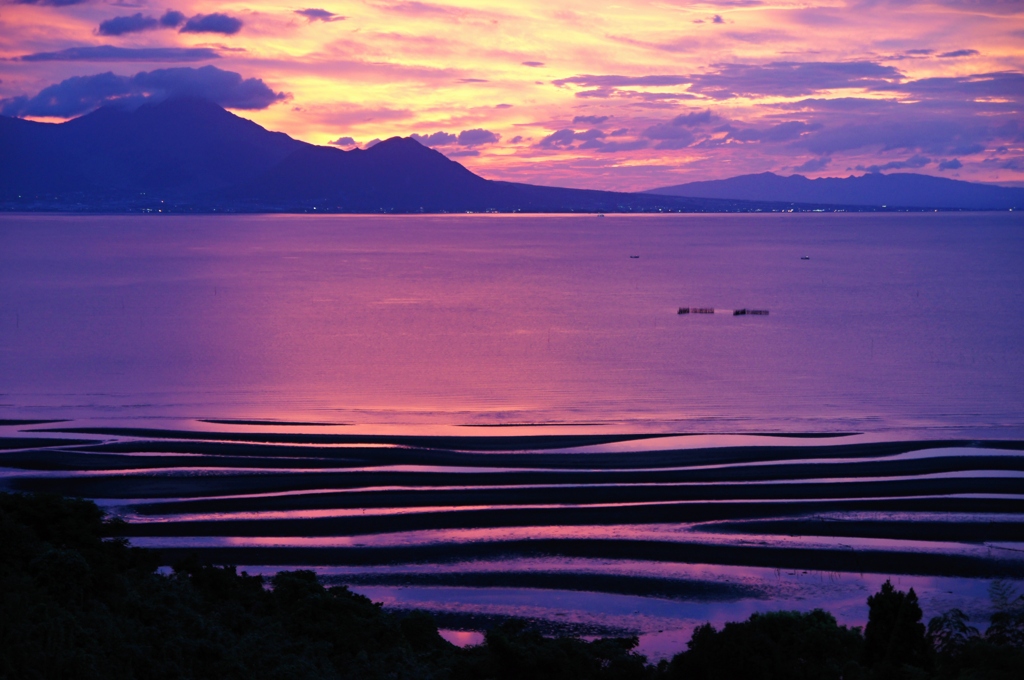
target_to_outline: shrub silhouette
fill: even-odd
[[[856,677],[861,671],[857,665],[863,643],[859,630],[839,626],[831,614],[819,609],[809,613],[789,612],[756,613],[743,623],[727,623],[720,632],[709,624],[697,627],[688,645],[688,651],[675,657],[670,666],[671,678],[736,680],[803,679],[823,680]]]

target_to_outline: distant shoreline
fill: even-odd
[[[254,215],[324,215],[369,217],[374,216],[440,216],[523,215],[534,216],[553,215],[562,216],[569,215],[592,216],[602,214],[621,215],[664,215],[731,214],[739,215],[760,214],[887,213],[993,213],[1020,212],[1013,209],[986,209],[849,206],[754,207],[729,209],[685,209],[613,210],[574,210],[554,211],[550,210],[434,211],[401,210],[387,211],[347,211],[328,208],[312,209],[197,209],[179,208],[173,209],[136,207],[123,209],[105,207],[89,208],[42,208],[36,209],[0,204],[0,215],[25,216],[36,215],[157,216],[218,215],[231,216]]]

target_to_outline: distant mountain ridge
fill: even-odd
[[[289,212],[405,213],[422,212],[736,212],[824,209],[934,208],[965,209],[1005,209],[1024,205],[1024,191],[915,175],[870,175],[859,178],[812,180],[799,176],[782,177],[768,173],[632,193],[571,189],[487,180],[411,138],[391,138],[369,148],[349,151],[309,144],[266,129],[203,99],[178,98],[148,103],[133,109],[110,105],[64,123],[52,124],[0,116],[0,210],[52,211]]]
[[[770,172],[738,176],[727,179],[696,182],[648,190],[648,194],[681,196],[695,198],[788,202],[895,208],[981,210],[1024,209],[1024,189],[981,184],[911,173],[880,174],[874,173],[844,178],[829,178],[809,179],[801,175],[780,176]]]
[[[181,98],[149,103],[132,110],[111,105],[58,125],[0,116],[0,210],[262,212],[453,212],[480,211],[573,212],[742,211],[765,207],[739,202],[546,187],[485,180],[442,154],[408,138],[391,138],[368,149],[346,150],[312,145],[263,128],[205,100]]]

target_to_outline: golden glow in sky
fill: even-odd
[[[309,142],[347,147],[411,133],[486,178],[601,189],[635,190],[755,172],[841,177],[871,171],[910,171],[978,181],[1024,182],[1024,2],[1019,0],[845,1],[611,2],[543,0],[471,2],[367,1],[288,3],[259,0],[244,2],[43,0],[0,5],[0,112],[48,121],[74,117],[114,99],[209,92],[228,108],[267,127]]]

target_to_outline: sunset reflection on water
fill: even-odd
[[[427,608],[453,643],[473,644],[494,621],[520,615],[554,633],[640,635],[642,652],[658,656],[681,650],[695,624],[743,619],[756,610],[825,608],[850,625],[863,625],[867,598],[887,577],[918,592],[927,617],[957,606],[982,622],[988,614],[987,583],[998,576],[1024,582],[1024,411],[1022,232],[1012,215],[899,215],[767,216],[410,216],[173,218],[12,216],[0,232],[0,373],[4,380],[0,417],[62,421],[31,424],[0,423],[0,486],[95,499],[109,513],[127,519],[131,543],[160,549],[167,564],[193,554],[260,573],[306,567],[396,609]],[[772,309],[768,317],[677,316],[683,304]]]

